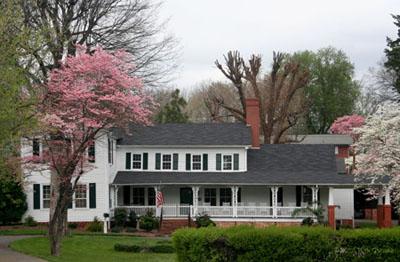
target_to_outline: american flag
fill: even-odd
[[[163,205],[164,201],[163,193],[161,191],[157,191],[156,200],[156,206],[157,208]]]

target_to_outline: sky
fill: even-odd
[[[217,80],[225,80],[214,64],[215,59],[222,60],[225,53],[230,50],[239,50],[246,59],[253,53],[262,55],[264,71],[269,70],[273,51],[292,52],[303,50],[311,50],[315,51],[323,47],[332,46],[343,50],[349,57],[355,67],[356,78],[360,79],[367,72],[370,67],[374,67],[384,56],[383,51],[386,45],[386,36],[392,37],[396,36],[396,29],[390,14],[400,14],[400,0],[274,0],[245,0],[164,0],[161,9],[161,17],[169,18],[168,29],[179,40],[181,53],[179,60],[180,65],[177,71],[173,85],[178,88],[188,90],[194,88],[204,81]]]

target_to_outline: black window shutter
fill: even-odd
[[[179,156],[177,153],[174,153],[173,156],[173,170],[178,170],[178,166]]]
[[[72,196],[71,194],[70,199],[68,206],[68,209],[72,209],[73,205],[72,201],[73,203],[73,194]],[[72,186],[73,186],[71,182],[71,188],[72,190]]]
[[[270,206],[272,206],[272,191],[270,188],[269,192]]]
[[[299,207],[301,206],[301,192],[302,194],[301,186],[296,186],[296,206]]]
[[[239,154],[234,154],[234,170],[239,170]]]
[[[161,153],[156,153],[156,159],[155,168],[156,170],[160,170],[161,168]]]
[[[147,170],[148,168],[148,153],[143,153],[143,170]]]
[[[123,186],[123,204],[126,205],[130,205],[130,186]]]
[[[129,169],[127,170],[131,169],[131,153],[127,152],[126,155],[126,169]]]
[[[96,208],[96,184],[94,183],[90,183],[89,186],[89,208]]]
[[[277,202],[282,204],[280,205],[283,206],[283,188],[281,187],[278,188],[277,197]]]
[[[203,154],[203,171],[207,171],[208,169],[208,154]]]
[[[216,154],[216,170],[221,170],[221,154]]]
[[[237,199],[238,203],[241,203],[241,188],[239,188],[237,194]]]
[[[186,170],[191,170],[191,154],[186,154]]]
[[[34,184],[33,187],[33,203],[34,209],[40,209],[40,184]]]

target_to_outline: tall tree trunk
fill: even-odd
[[[60,256],[61,244],[62,238],[65,234],[67,218],[67,210],[70,196],[69,189],[66,183],[61,182],[58,174],[52,172],[51,177],[51,199],[50,208],[49,231],[49,239],[50,243],[51,255],[56,256]]]

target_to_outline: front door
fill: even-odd
[[[193,205],[193,196],[192,189],[188,187],[186,188],[180,188],[180,202],[181,206],[179,209],[179,215],[182,216],[186,216],[190,214],[190,209],[189,205]]]

